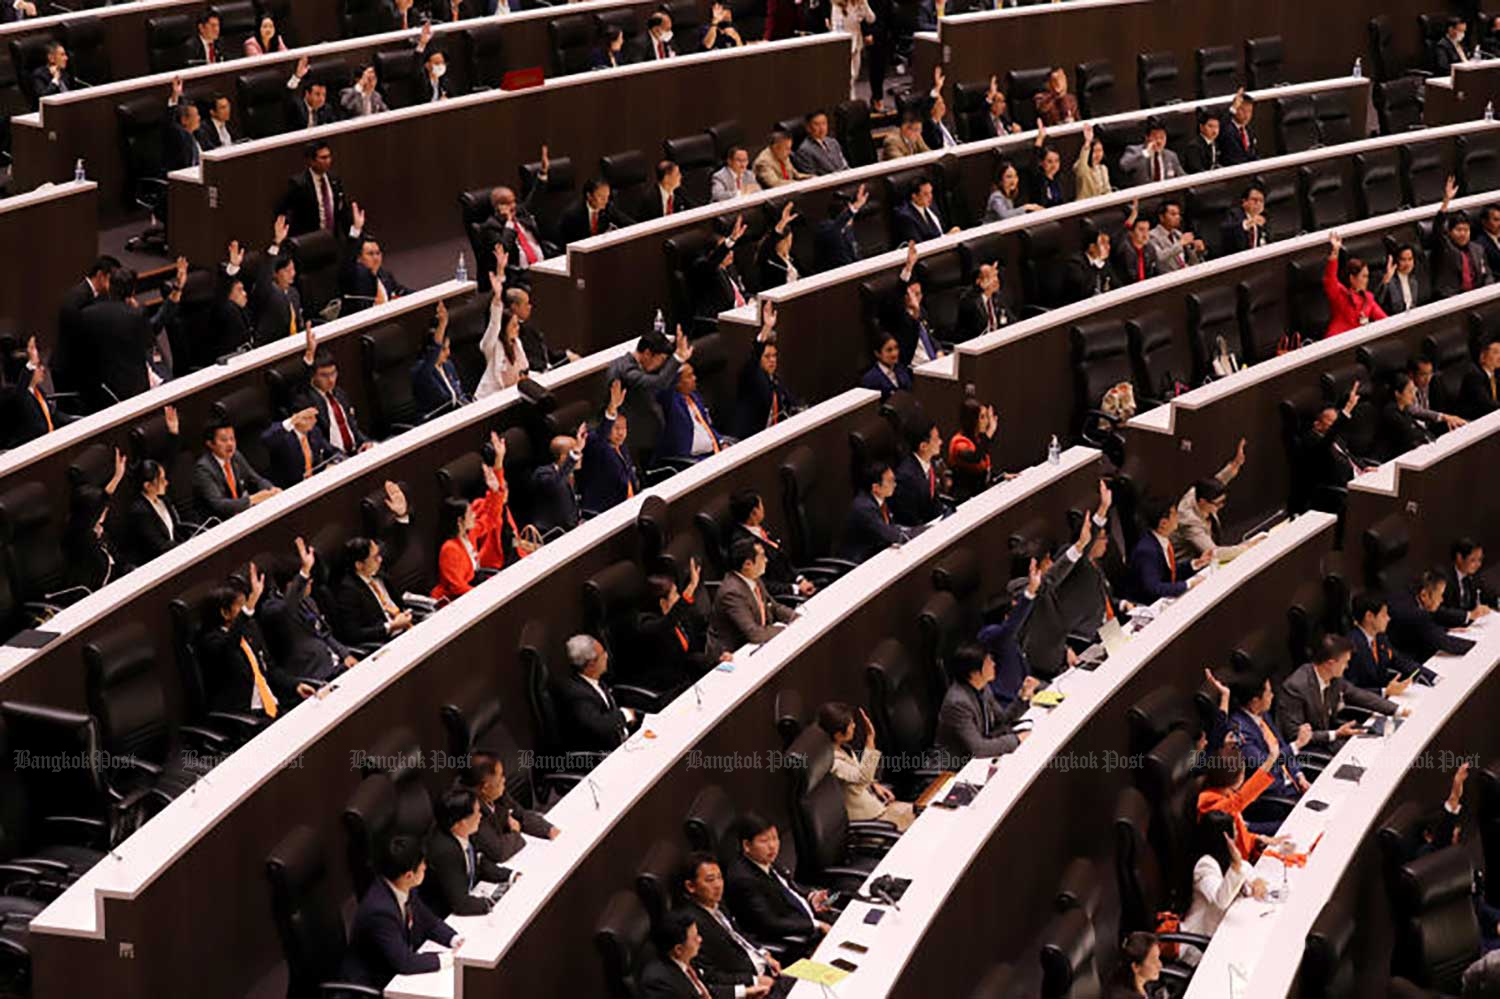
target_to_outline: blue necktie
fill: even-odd
[[[467,886],[471,892],[475,886],[477,875],[477,864],[475,852],[472,842],[468,842],[465,847],[468,865],[468,873]]]
[[[919,336],[923,346],[930,360],[935,360],[938,356],[938,352],[930,336],[926,323],[919,320],[918,324]]]

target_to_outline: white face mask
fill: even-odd
[[[432,67],[432,75],[434,79],[440,78],[446,74],[446,64],[437,64]]]
[[[673,37],[673,32],[669,30],[659,35],[659,40],[664,44],[670,43]]]

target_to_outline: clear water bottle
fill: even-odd
[[[666,332],[666,324],[662,310],[658,308],[655,313],[653,324],[653,332],[660,336],[665,336]]]
[[[78,158],[75,163],[75,166],[73,178],[75,182],[83,182],[87,180],[85,169],[84,158]]]
[[[1362,59],[1358,56],[1354,62],[1351,74],[1354,78],[1363,78]]]
[[[1494,121],[1494,105],[1493,101],[1488,101],[1484,110],[1483,117],[1485,121]]]
[[[466,282],[468,279],[468,273],[465,254],[461,251],[458,256],[457,264],[455,269],[454,276],[455,281],[460,282]]]
[[[1051,436],[1048,447],[1047,458],[1048,463],[1052,465],[1058,465],[1060,462],[1061,451],[1058,438],[1055,434]]]

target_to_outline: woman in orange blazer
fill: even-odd
[[[1204,789],[1200,792],[1197,803],[1197,813],[1200,817],[1210,811],[1224,811],[1234,819],[1235,844],[1242,857],[1254,859],[1265,847],[1279,844],[1283,839],[1260,836],[1250,831],[1242,816],[1243,811],[1273,784],[1271,770],[1279,757],[1279,746],[1271,746],[1269,756],[1251,776],[1246,777],[1244,759],[1236,745],[1226,744],[1208,758]]]
[[[988,487],[992,471],[990,451],[999,424],[992,406],[984,405],[973,399],[965,399],[960,412],[960,428],[950,440],[947,455],[948,465],[953,477],[953,492],[957,501],[962,502],[976,495]]]
[[[489,440],[495,456],[492,464],[481,466],[487,488],[485,495],[469,503],[455,499],[444,500],[442,519],[444,535],[438,557],[438,582],[431,592],[434,599],[451,600],[468,592],[479,569],[500,569],[507,563],[507,550],[512,550],[516,528],[507,503],[508,495],[503,466],[505,450],[504,440],[492,432]]]

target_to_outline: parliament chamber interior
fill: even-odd
[[[1500,767],[1500,556],[1500,382],[1500,16],[1471,0],[154,0],[0,0],[0,999],[929,999],[1500,999]]]

